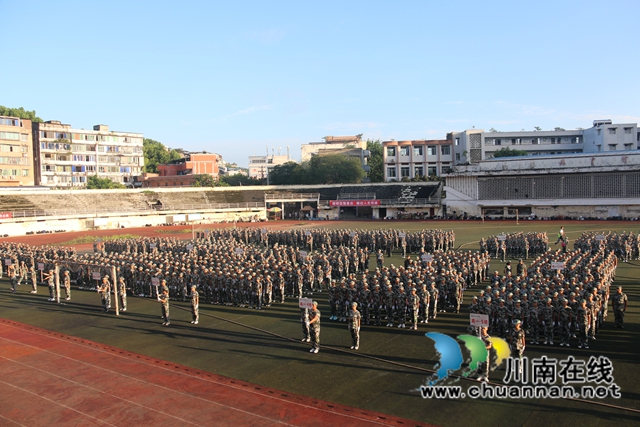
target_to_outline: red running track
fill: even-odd
[[[0,426],[151,426],[155,427],[206,426],[258,426],[263,427],[280,425],[299,426],[424,426],[418,422],[313,399],[228,378],[81,339],[4,319],[0,319]]]

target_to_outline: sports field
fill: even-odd
[[[614,329],[612,313],[588,349],[528,345],[525,355],[532,358],[544,355],[564,359],[570,355],[586,360],[592,355],[609,357],[613,364],[615,382],[622,390],[622,398],[593,399],[595,403],[560,399],[423,399],[417,389],[426,382],[438,360],[432,341],[424,336],[428,332],[441,332],[453,336],[466,333],[469,317],[466,308],[471,297],[477,293],[478,287],[466,291],[462,314],[443,313],[435,320],[415,331],[363,325],[359,352],[349,350],[350,336],[344,323],[330,322],[326,294],[315,294],[323,314],[320,354],[310,354],[308,344],[299,342],[301,335],[297,300],[291,299],[258,312],[245,308],[201,304],[201,320],[197,326],[191,325],[187,303],[171,302],[171,327],[161,327],[159,304],[152,300],[130,297],[128,310],[119,317],[101,312],[99,296],[94,292],[73,289],[72,300],[66,304],[48,303],[45,288],[33,296],[24,284],[14,296],[5,279],[0,289],[0,317],[73,336],[262,386],[349,406],[442,426],[599,425],[636,426],[640,420],[639,311],[640,286],[637,281],[640,261],[619,264],[615,284],[621,284],[629,298],[624,330]],[[578,221],[574,222],[522,221],[518,224],[513,221],[422,221],[372,221],[368,222],[282,222],[241,226],[274,227],[313,227],[367,229],[392,228],[412,231],[424,228],[454,230],[458,249],[477,251],[479,238],[503,232],[528,231],[547,231],[552,248],[558,230],[562,224],[570,240],[574,240],[583,231],[639,231],[634,222]],[[54,241],[60,244],[76,238],[78,233],[30,236],[12,240],[38,245]],[[121,234],[191,237],[177,227],[161,228],[162,234],[151,228],[120,230]],[[388,264],[402,264],[402,259],[398,253],[384,261]],[[503,263],[493,261],[491,270],[502,271]],[[462,380],[458,383],[465,388],[477,382]],[[114,231],[102,231],[95,235],[117,234]],[[499,382],[503,374],[499,372],[492,376]]]

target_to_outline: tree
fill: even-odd
[[[310,184],[332,184],[359,183],[365,175],[365,173],[358,158],[345,156],[341,154],[332,154],[334,155],[314,156],[310,159],[308,173],[306,181]]]
[[[565,131],[565,129],[561,127],[555,127],[554,130],[557,131]]]
[[[108,178],[99,178],[98,175],[88,177],[86,189],[122,189],[127,188],[123,184],[115,182]]]
[[[278,165],[271,169],[269,173],[269,180],[270,184],[275,185],[305,184],[303,175],[302,166],[294,161],[290,161],[280,165]]]
[[[495,151],[493,157],[495,158],[502,157],[506,157],[527,156],[529,152],[522,150],[510,149],[509,147],[504,147],[499,150]]]
[[[535,126],[534,129],[534,131],[539,131],[542,129],[538,126]]]
[[[494,133],[499,131],[497,130],[496,129],[492,127],[492,128],[489,129],[489,132],[494,132]]]
[[[207,174],[197,174],[199,175],[195,175],[195,179],[191,186],[194,187],[214,187],[216,184],[212,176]]]
[[[26,110],[22,107],[16,108],[11,108],[0,105],[0,116],[4,116],[17,117],[23,119],[28,119],[34,122],[44,122],[41,118],[37,116],[35,110],[31,111]]]
[[[367,139],[367,148],[370,152],[370,156],[368,160],[368,164],[370,167],[369,176],[370,182],[384,182],[383,145],[379,139],[375,140],[371,140]]]
[[[225,175],[220,178],[220,181],[229,185],[230,186],[248,186],[261,185],[261,181],[257,179],[249,177],[245,175],[241,174],[235,174],[233,175]]]
[[[143,141],[143,150],[145,165],[145,172],[149,172],[156,173],[158,164],[166,164],[173,160],[177,160],[181,158],[180,152],[166,147],[161,142],[146,138]]]

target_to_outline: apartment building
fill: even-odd
[[[142,174],[144,165],[143,144],[143,135],[139,133],[110,131],[108,125],[95,125],[92,130],[76,129],[59,121],[49,121],[42,123],[33,123],[33,135],[35,182],[39,185],[54,187],[85,187],[90,176],[97,175],[101,178],[108,178],[115,182],[131,186],[135,177]]]
[[[385,182],[391,182],[412,179],[416,177],[433,176],[439,176],[445,173],[449,173],[453,164],[452,144],[452,140],[415,140],[397,141],[383,141],[383,158]]]
[[[34,186],[34,173],[32,143],[32,124],[30,120],[4,116],[0,116],[0,186],[6,187],[29,186]]]

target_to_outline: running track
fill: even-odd
[[[0,318],[0,394],[3,398],[0,407],[0,426],[152,426],[157,427],[204,426],[344,426],[424,426],[422,423],[318,400],[239,381],[70,336],[53,332]]]

